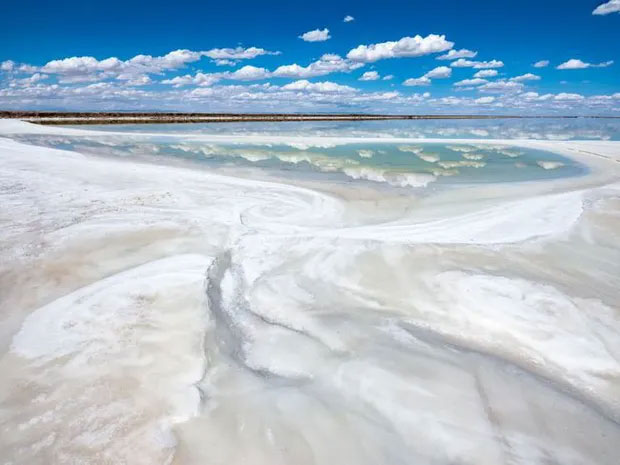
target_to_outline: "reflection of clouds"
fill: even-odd
[[[431,152],[424,152],[424,149],[422,147],[413,145],[404,145],[396,147],[401,151],[404,152],[409,152],[415,154],[416,156],[424,161],[431,163],[434,163],[440,160],[439,154]]]
[[[360,164],[358,160],[339,157],[333,157],[325,154],[304,150],[294,151],[280,151],[265,149],[244,147],[242,148],[236,148],[224,145],[206,144],[197,145],[189,144],[177,144],[171,146],[171,148],[193,153],[201,154],[209,158],[214,156],[238,158],[251,162],[258,162],[272,159],[285,163],[296,165],[304,162],[317,168],[323,171],[337,171],[347,166]]]
[[[113,135],[100,137],[68,136],[23,136],[31,141],[36,139],[39,143],[99,155],[124,157],[153,155],[184,159],[207,160],[215,167],[226,165],[246,166],[251,165],[267,170],[280,170],[284,172],[327,173],[402,187],[419,187],[444,176],[454,176],[481,181],[500,179],[504,181],[531,176],[536,178],[545,177],[542,170],[552,170],[565,165],[553,160],[553,156],[512,146],[509,142],[482,144],[475,141],[446,141],[446,143],[417,141],[413,144],[377,142],[364,146],[361,140],[354,143],[334,138],[324,141],[319,138],[311,139],[306,136],[303,140],[275,139],[268,136],[253,141],[251,137],[198,138],[152,134]],[[524,155],[524,163],[506,163],[512,158]],[[513,175],[514,168],[527,168],[518,175]],[[462,168],[480,169],[488,166],[486,170],[470,170]],[[556,172],[546,176],[558,176]],[[386,141],[391,137],[384,134]],[[428,149],[438,150],[439,154]]]
[[[199,146],[192,145],[186,144],[177,144],[169,146],[173,149],[179,150],[185,152],[202,154],[208,156],[217,155],[221,149],[217,145],[211,144],[207,144]]]
[[[436,168],[431,171],[435,176],[455,176],[459,174],[459,170],[455,169],[444,169]]]
[[[449,150],[453,151],[458,152],[472,152],[477,150],[477,146],[461,146],[448,145],[446,146]]]
[[[430,163],[434,163],[439,161],[440,160],[440,156],[438,154],[434,153],[421,153],[416,155],[423,160]]]
[[[481,168],[487,165],[485,162],[469,160],[460,160],[456,161],[444,161],[438,162],[438,165],[446,169],[462,167]]]
[[[417,154],[421,153],[423,150],[423,148],[419,146],[411,145],[407,145],[403,146],[398,146],[397,149],[403,152],[408,152],[412,153]]]
[[[361,179],[375,182],[386,183],[398,187],[424,187],[431,182],[435,181],[436,177],[432,175],[424,173],[405,173],[390,171],[385,169],[366,167],[356,167],[354,168],[345,168],[343,171],[346,176],[355,179]]]
[[[484,158],[486,156],[485,155],[477,153],[463,153],[463,158],[470,160],[480,160]]]
[[[191,131],[197,133],[221,133],[245,135],[251,134],[261,135],[338,136],[345,135],[351,137],[400,137],[423,138],[483,138],[560,140],[583,139],[603,140],[620,139],[620,121],[608,119],[551,119],[538,118],[532,119],[487,120],[415,120],[393,121],[332,122],[260,123],[229,123],[202,125],[198,128],[190,127]],[[294,148],[307,149],[311,147],[303,146]]]
[[[371,150],[363,149],[361,149],[357,151],[358,155],[362,158],[371,158],[374,154],[375,152]]]
[[[537,161],[537,165],[541,167],[546,170],[550,170],[559,168],[565,165],[563,164],[565,163],[554,161]]]
[[[498,150],[497,152],[506,156],[513,158],[517,157],[523,154],[523,152],[515,149],[504,149],[502,150]]]

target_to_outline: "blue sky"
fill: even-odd
[[[468,1],[460,0],[357,2],[321,1],[307,2],[275,1],[268,2],[112,1],[103,2],[26,0],[4,4],[0,43],[0,108],[109,110],[276,111],[337,111],[413,113],[596,114],[620,115],[620,0]]]

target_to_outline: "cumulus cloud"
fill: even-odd
[[[556,95],[555,94],[554,100],[559,101],[579,101],[585,99],[582,95],[574,93],[560,93]]]
[[[343,22],[349,22],[354,21],[355,18],[352,16],[348,15],[344,17]]]
[[[126,61],[113,57],[100,60],[90,56],[72,57],[50,61],[37,70],[44,73],[57,75],[59,83],[70,83],[93,82],[113,78],[136,83],[144,80],[143,76],[150,74],[160,74],[165,71],[177,69],[183,67],[188,63],[198,61],[205,53],[183,49],[174,51],[162,56],[138,55]],[[31,66],[23,65],[19,67],[20,71],[26,71]]]
[[[525,73],[527,74],[520,75],[509,79],[510,81],[519,82],[527,81],[532,80],[541,80],[540,76],[530,73]]]
[[[149,74],[160,74],[164,72],[181,68],[206,56],[214,60],[219,64],[234,64],[239,60],[251,59],[263,55],[276,55],[281,53],[270,51],[256,47],[242,48],[244,47],[213,49],[206,51],[193,51],[185,49],[175,50],[163,56],[154,56],[141,54],[127,60],[121,60],[115,57],[111,57],[101,60],[91,56],[70,57],[50,61],[39,68],[28,65],[22,65],[17,69],[21,72],[39,72],[58,75],[60,82],[69,83],[85,82],[113,78],[134,82],[146,82],[145,76]]]
[[[536,68],[541,68],[546,67],[550,64],[549,60],[541,60],[536,62],[532,65]]]
[[[448,67],[444,66],[440,66],[433,69],[428,72],[422,76],[418,78],[410,78],[404,81],[402,85],[411,86],[425,86],[430,85],[433,79],[438,79],[449,78],[452,73],[452,69]]]
[[[308,78],[330,74],[334,72],[348,72],[359,68],[364,65],[360,63],[355,63],[344,59],[338,55],[334,54],[324,54],[320,59],[305,67],[301,66],[297,64],[285,65],[279,67],[273,72],[273,76],[278,77],[301,78]]]
[[[180,87],[188,85],[209,86],[220,80],[235,80],[246,81],[259,80],[277,77],[304,79],[325,75],[336,72],[349,72],[363,66],[363,64],[352,62],[334,54],[324,54],[320,59],[305,67],[297,64],[285,65],[276,68],[273,72],[261,67],[256,67],[251,65],[247,65],[233,72],[205,73],[198,73],[194,76],[188,75],[180,76],[162,81],[163,83],[172,85],[176,87]],[[372,71],[369,76],[373,76]]]
[[[495,101],[495,97],[489,96],[485,96],[487,97],[483,97],[475,99],[474,102],[477,104],[489,104],[494,102]]]
[[[476,69],[495,68],[503,67],[504,63],[500,60],[480,61],[472,61],[461,58],[452,62],[449,66],[456,67],[471,67]]]
[[[25,78],[12,80],[8,85],[12,87],[19,86],[29,86],[43,80],[47,79],[49,76],[45,74],[36,73],[31,76]]]
[[[298,37],[303,40],[307,42],[316,42],[325,41],[331,38],[329,34],[329,29],[326,28],[321,30],[317,29],[304,33]]]
[[[394,77],[394,75],[390,74],[391,75],[387,75],[382,78],[382,80],[388,81],[386,80],[392,80]]]
[[[484,69],[477,72],[472,76],[475,78],[483,78],[494,77],[498,75],[498,71],[494,69]]]
[[[424,77],[435,79],[449,78],[450,77],[452,73],[452,69],[446,66],[439,66],[441,67],[437,67],[430,71],[425,74]]]
[[[451,49],[455,43],[446,40],[444,35],[429,34],[426,38],[419,35],[412,37],[404,37],[399,40],[367,45],[360,45],[348,52],[347,58],[354,61],[366,63],[375,62],[382,59],[404,57],[416,57],[445,51]]]
[[[233,60],[225,59],[217,59],[212,61],[218,66],[233,66],[237,64],[237,62]]]
[[[600,5],[592,11],[592,15],[605,15],[610,14],[616,12],[620,12],[620,0],[612,0]]]
[[[246,65],[232,73],[226,75],[227,79],[240,80],[258,80],[267,78],[271,76],[271,73],[267,70],[265,68]]]
[[[489,82],[485,79],[479,78],[476,78],[472,79],[467,79],[456,82],[452,85],[459,87],[464,86],[477,86],[488,83]]]
[[[620,94],[585,96],[570,93],[540,95],[535,92],[500,92],[496,95],[457,98],[453,96],[433,99],[428,92],[403,95],[398,92],[365,92],[335,83],[293,83],[285,88],[267,83],[253,84],[216,85],[211,87],[175,88],[164,90],[126,86],[128,81],[112,81],[93,84],[65,86],[40,81],[30,85],[0,88],[0,105],[5,108],[46,108],[61,106],[68,109],[79,109],[96,107],[107,109],[144,109],[157,108],[179,111],[333,111],[367,110],[370,104],[378,111],[411,112],[414,106],[421,105],[420,111],[442,107],[459,108],[476,107],[521,109],[530,114],[547,114],[554,111],[576,111],[594,114],[613,113],[620,102]],[[520,83],[505,81],[512,85]]]
[[[520,82],[501,80],[489,82],[482,85],[477,88],[483,92],[512,92],[521,91],[524,87],[522,83]]]
[[[423,76],[419,78],[410,78],[404,81],[402,85],[409,86],[427,86],[431,84],[431,79],[428,78],[424,76]]]
[[[367,71],[358,79],[361,81],[372,81],[380,79],[380,74],[376,71]]]
[[[312,83],[307,80],[299,80],[280,87],[284,90],[289,90],[313,92],[324,93],[348,93],[357,92],[357,89],[349,86],[343,85],[328,81]]]
[[[15,62],[11,60],[7,60],[0,63],[0,71],[2,71],[9,72],[14,70],[16,66]]]
[[[213,84],[221,79],[221,75],[217,74],[207,74],[198,72],[195,76],[187,75],[179,76],[161,81],[164,84],[169,84],[175,87],[180,87],[188,85],[209,86]]]
[[[252,47],[247,48],[239,47],[234,48],[216,48],[203,52],[204,55],[215,60],[239,60],[252,59],[264,55],[278,55],[282,52],[276,51],[269,51],[262,48]]]
[[[147,75],[138,75],[126,80],[125,81],[125,85],[130,86],[142,86],[151,84],[152,82],[151,78]]]
[[[479,53],[477,52],[465,49],[459,50],[451,50],[446,54],[437,57],[438,60],[451,60],[461,58],[474,58]]]
[[[57,60],[53,60],[44,65],[40,70],[47,73],[62,74],[88,74],[103,71],[120,71],[123,66],[123,62],[114,56],[100,61],[93,57],[87,56],[73,57]]]
[[[583,61],[579,59],[569,59],[569,60],[557,66],[556,69],[561,70],[582,69],[596,67],[606,67],[610,66],[614,63],[613,60],[608,61],[596,64],[588,63]]]

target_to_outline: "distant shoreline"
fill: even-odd
[[[426,120],[475,119],[527,119],[550,118],[593,118],[614,119],[619,118],[614,116],[529,116],[507,115],[433,115],[333,114],[287,114],[263,113],[259,114],[227,113],[177,113],[155,112],[65,112],[23,111],[0,111],[0,119],[18,119],[34,123],[49,125],[128,124],[198,123],[219,122],[262,122],[271,121],[275,122],[290,121],[361,121],[384,120]]]

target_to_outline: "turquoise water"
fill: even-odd
[[[380,183],[406,188],[423,187],[432,182],[440,184],[510,182],[549,179],[582,175],[588,171],[584,165],[551,152],[504,145],[433,143],[406,143],[382,142],[331,143],[327,147],[290,143],[243,143],[241,136],[236,143],[213,143],[194,139],[166,136],[167,129],[157,125],[148,125],[149,133],[161,132],[161,135],[145,136],[130,135],[74,136],[51,136],[37,135],[19,136],[20,140],[32,144],[106,156],[133,157],[162,162],[177,160],[191,161],[207,168],[235,167],[261,169],[276,175],[312,176],[318,179]],[[172,125],[179,130],[180,125]]]

